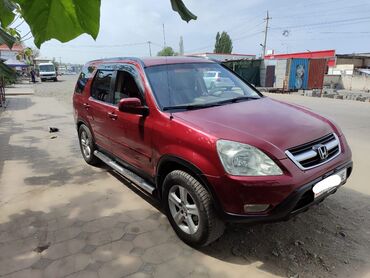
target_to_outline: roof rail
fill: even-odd
[[[88,61],[90,62],[86,62],[88,63],[101,61],[102,62],[108,61],[121,60],[130,60],[135,61],[139,63],[143,66],[144,66],[144,61],[143,63],[142,59],[135,57],[111,57],[109,58],[104,58]]]
[[[212,61],[216,63],[220,63],[222,62],[216,59],[204,56],[190,55],[184,55],[184,57],[187,57],[200,58]]]

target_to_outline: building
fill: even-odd
[[[352,54],[337,54],[336,57],[336,65],[339,65],[350,64],[354,66],[354,68],[370,68],[370,53],[357,53]]]
[[[367,70],[365,70],[370,68],[370,53],[357,53],[359,54],[353,53],[355,54],[337,54],[336,57],[336,63],[335,67],[331,68],[329,68],[328,74],[331,75],[347,75],[360,74],[365,72],[366,74]]]
[[[265,56],[264,58],[269,60],[271,59],[273,60],[298,58],[315,59],[327,59],[327,64],[328,68],[333,67],[336,65],[336,57],[335,50],[322,50],[320,51],[310,51],[293,53],[279,54],[274,54],[274,53],[266,55]]]
[[[219,62],[233,61],[236,60],[248,60],[255,59],[256,57],[256,55],[248,54],[241,54],[233,53],[229,54],[225,53],[214,53],[207,52],[203,53],[199,53],[189,54],[185,54],[185,56],[195,56],[207,58],[213,60],[215,60]]]
[[[24,50],[24,47],[20,44],[14,44],[12,48],[11,49],[5,44],[1,44],[0,47],[0,58],[5,60],[9,60],[9,59],[13,60],[17,60],[17,55]]]

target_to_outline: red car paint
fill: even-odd
[[[203,109],[172,113],[160,111],[145,73],[145,68],[158,65],[182,63],[212,63],[208,60],[188,57],[170,58],[155,57],[141,60],[128,58],[117,58],[90,62],[84,67],[91,67],[92,71],[80,93],[77,85],[73,100],[75,121],[77,125],[84,123],[89,127],[98,146],[136,169],[155,184],[160,192],[162,177],[160,166],[162,161],[168,157],[177,159],[191,166],[188,170],[207,185],[221,214],[248,217],[243,208],[244,204],[271,204],[270,209],[260,214],[262,216],[272,214],[277,206],[282,203],[297,190],[343,165],[348,165],[348,175],[351,171],[351,152],[343,134],[333,123],[305,108],[263,97],[257,100],[230,104]],[[102,64],[120,64],[132,65],[137,70],[145,95],[145,101],[150,113],[146,116],[132,114],[119,111],[118,107],[95,100],[90,95],[92,80],[96,72],[96,67]],[[282,176],[233,176],[226,173],[221,163],[216,150],[216,142],[220,138],[248,144],[257,147],[268,155],[284,171]],[[287,149],[303,144],[324,136],[329,133],[334,133],[339,137],[341,152],[336,158],[322,165],[309,170],[302,171],[284,154]]]

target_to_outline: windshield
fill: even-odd
[[[39,68],[40,71],[45,72],[50,72],[55,71],[55,67],[52,65],[40,65]]]
[[[146,72],[154,94],[160,108],[164,110],[168,110],[175,108],[183,107],[200,108],[215,105],[222,105],[234,100],[248,100],[262,97],[257,92],[237,76],[217,63],[189,63],[187,64],[178,64],[154,66],[146,68]]]

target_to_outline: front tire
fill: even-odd
[[[210,194],[201,183],[188,173],[180,170],[175,170],[168,174],[164,181],[164,200],[166,213],[170,223],[178,236],[186,243],[192,246],[205,246],[211,243],[220,237],[224,231],[224,224],[217,216],[213,205],[213,201]]]
[[[78,133],[81,152],[84,159],[88,164],[96,166],[99,165],[100,161],[94,154],[94,152],[96,149],[92,134],[91,133],[89,129],[86,125],[82,124],[79,128]]]

